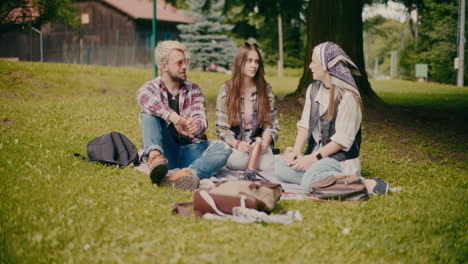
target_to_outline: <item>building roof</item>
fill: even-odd
[[[102,1],[126,14],[134,19],[152,19],[153,15],[152,11],[153,9],[153,0],[102,0]],[[156,16],[158,21],[164,21],[180,23],[192,23],[196,20],[184,15],[179,9],[167,3],[163,0],[157,0],[157,12]],[[37,9],[31,6],[24,8],[16,8],[10,12],[3,22],[25,22],[33,20],[40,16]]]
[[[152,19],[153,15],[153,0],[101,0],[110,5],[131,17],[135,19]],[[194,19],[186,16],[178,9],[162,0],[157,0],[157,7],[156,16],[158,21],[163,21],[183,23],[193,23]]]

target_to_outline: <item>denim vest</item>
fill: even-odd
[[[338,107],[342,98],[338,97],[335,101],[335,108],[333,120],[328,120],[327,116],[328,110],[321,116],[319,114],[319,104],[314,100],[319,90],[321,85],[321,81],[315,81],[312,85],[310,94],[311,104],[311,110],[309,120],[309,140],[305,155],[310,154],[315,147],[319,143],[314,140],[312,133],[315,128],[320,121],[320,140],[323,147],[331,141],[330,137],[335,134],[335,122],[338,110]],[[359,155],[360,146],[361,142],[361,128],[359,128],[353,143],[348,151],[341,150],[329,156],[329,157],[334,159],[340,162],[345,160],[357,158]]]

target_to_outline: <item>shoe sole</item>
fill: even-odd
[[[162,186],[170,186],[177,189],[188,190],[193,191],[198,188],[199,184],[199,181],[198,177],[194,176],[182,176],[174,180],[172,180],[168,179],[162,182]]]
[[[150,173],[150,177],[153,183],[160,185],[162,181],[165,177],[168,171],[168,169],[167,164],[161,164],[157,165],[152,169]]]

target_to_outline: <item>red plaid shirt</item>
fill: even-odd
[[[198,123],[199,131],[191,142],[197,143],[206,138],[206,131],[208,126],[204,95],[201,89],[198,85],[185,81],[180,88],[179,99],[179,110],[180,116],[190,117]],[[158,77],[145,83],[137,92],[137,101],[141,108],[142,112],[162,118],[168,122],[169,122],[168,118],[171,113],[175,111],[169,107],[168,96],[168,91],[164,83],[160,77]]]

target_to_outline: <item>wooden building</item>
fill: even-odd
[[[44,61],[57,62],[112,65],[137,66],[144,66],[151,63],[152,0],[78,0],[73,3],[80,8],[82,27],[78,30],[74,30],[61,24],[46,24],[40,28],[43,38]],[[179,32],[176,26],[181,23],[190,23],[194,21],[172,5],[166,3],[162,0],[157,0],[157,40],[179,39]],[[5,41],[0,39],[0,57],[17,57],[21,60],[38,60],[37,52],[38,38],[35,34],[16,32],[19,42],[15,45],[18,52],[14,53],[12,43],[1,43]],[[36,44],[25,43],[26,38]],[[25,54],[24,50],[29,50],[31,54]],[[7,54],[9,49],[11,54]],[[11,37],[8,41],[12,42]]]

